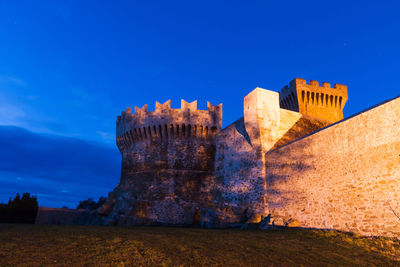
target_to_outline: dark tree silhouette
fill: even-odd
[[[38,209],[38,203],[36,195],[32,196],[28,193],[22,193],[22,198],[18,192],[13,200],[11,196],[7,204],[0,204],[0,222],[5,223],[23,223],[34,224],[35,220]]]
[[[92,199],[94,198],[90,198],[86,200],[80,201],[78,207],[77,205],[77,209],[95,210],[96,209],[102,206],[106,200],[106,198],[104,197],[100,197],[98,201],[96,202]]]

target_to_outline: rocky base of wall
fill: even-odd
[[[203,209],[199,210],[198,222],[191,222],[171,223],[154,220],[147,218],[140,218],[131,216],[111,214],[107,216],[101,214],[102,209],[92,211],[80,209],[54,208],[39,207],[39,210],[36,219],[35,224],[39,224],[43,225],[47,224],[54,225],[94,225],[117,226],[175,226],[190,227],[213,228],[229,228],[252,229],[258,229],[265,230],[279,228],[283,228],[280,226],[271,224],[270,217],[262,218],[260,222],[256,222],[250,219],[246,221],[240,221],[234,222],[233,218],[226,220],[221,220],[225,218],[223,212],[207,209]],[[288,227],[295,227],[296,225],[291,224],[284,226]]]
[[[161,224],[176,225],[197,225],[208,221],[209,213],[213,206],[212,202],[213,174],[205,171],[173,170],[159,170],[124,173],[121,179],[121,183],[110,193],[104,205],[97,211],[101,217],[100,224],[133,225],[141,224],[142,225]]]

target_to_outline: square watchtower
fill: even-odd
[[[311,80],[308,84],[305,79],[296,78],[290,82],[289,86],[283,87],[280,93],[280,107],[301,113],[332,122],[335,122],[343,119],[343,109],[348,98],[347,90],[347,86],[339,84],[335,84],[333,88],[331,87],[329,83],[323,82],[320,86],[318,81]]]

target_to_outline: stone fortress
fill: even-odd
[[[243,116],[222,130],[222,104],[215,106],[207,102],[207,110],[198,110],[196,101],[189,103],[182,100],[180,109],[171,109],[171,100],[161,104],[156,102],[155,111],[149,111],[147,105],[141,108],[135,107],[134,114],[129,107],[117,118],[116,141],[122,156],[121,181],[109,195],[106,202],[91,219],[91,224],[112,224],[125,225],[162,224],[199,225],[205,227],[224,227],[247,223],[256,223],[266,216],[271,215],[273,224],[311,228],[334,229],[370,235],[400,236],[400,97],[385,102],[343,120],[343,109],[348,98],[346,86],[338,84],[334,85],[296,78],[279,92],[256,88],[243,98]]]
[[[289,225],[350,231],[368,235],[400,236],[400,219],[396,216],[400,211],[400,97],[343,120],[343,109],[348,98],[346,86],[338,84],[334,85],[296,78],[283,88],[280,93],[259,88],[255,89],[244,98],[243,116],[222,130],[222,104],[215,106],[207,102],[207,110],[198,110],[196,101],[189,103],[182,100],[180,109],[171,109],[171,100],[161,104],[157,102],[155,111],[149,111],[147,105],[141,108],[135,107],[134,114],[129,107],[117,119],[117,144],[122,156],[121,178],[119,183],[109,195],[105,205],[99,209],[100,223],[128,225],[153,224],[179,224],[221,227],[249,222],[259,222],[263,216],[272,215],[272,222],[276,225]]]

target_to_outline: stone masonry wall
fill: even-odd
[[[400,221],[394,213],[400,214],[400,98],[396,98],[350,118],[332,125],[313,134],[271,151],[266,154],[266,179],[268,210],[273,216],[276,224],[283,224],[291,220],[297,220],[300,227],[309,227],[335,229],[355,232],[367,235],[382,235],[391,236],[400,235]]]
[[[259,153],[254,149],[244,126],[244,120],[242,118],[227,127],[217,136],[216,143],[216,147],[217,151],[215,161],[215,183],[213,193],[213,200],[217,213],[216,221],[227,223],[234,223],[245,222],[261,212],[259,209],[254,209],[261,205],[265,209],[265,204],[264,197],[265,193],[264,188],[264,180],[262,174],[263,165]],[[264,215],[265,211],[261,210]]]
[[[197,110],[197,102],[188,103],[182,100],[180,109],[172,109],[170,100],[163,104],[157,102],[155,111],[148,111],[147,104],[142,109],[135,107],[135,113],[131,114],[130,107],[117,118],[117,144],[122,155],[121,174],[120,182],[117,186],[109,195],[105,204],[98,210],[103,224],[115,224],[126,225],[159,223],[166,224],[195,224],[200,222],[207,212],[211,204],[211,195],[213,186],[215,149],[215,137],[222,125],[222,105],[214,106],[207,102],[207,110]]]
[[[257,88],[244,98],[244,117],[238,120],[221,131],[216,138],[215,177],[213,195],[213,201],[216,208],[216,221],[225,223],[258,222],[262,216],[267,215],[267,206],[265,196],[265,160],[263,155],[272,148],[289,142],[327,125],[327,123],[308,116],[303,116],[299,113],[279,108],[279,93]]]

